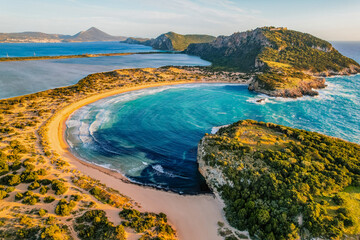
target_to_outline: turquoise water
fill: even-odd
[[[28,61],[6,62],[0,62],[0,98],[7,98],[36,92],[46,90],[51,88],[67,86],[75,84],[81,79],[89,74],[99,72],[110,71],[116,69],[129,68],[159,67],[168,65],[187,66],[205,66],[210,64],[209,62],[202,60],[198,57],[181,54],[135,54],[135,55],[88,58],[59,59],[55,60]]]
[[[67,122],[67,140],[75,154],[90,162],[116,170],[122,173],[132,181],[161,188],[183,193],[198,193],[205,189],[204,182],[197,169],[196,156],[197,144],[204,134],[211,132],[213,127],[224,125],[243,119],[252,119],[270,122],[319,132],[354,142],[360,143],[360,75],[349,77],[339,77],[327,79],[328,87],[320,92],[318,97],[305,97],[297,100],[291,99],[271,98],[248,91],[247,86],[226,84],[193,84],[163,87],[148,89],[127,93],[104,99],[84,107],[75,112]],[[266,98],[265,104],[259,104],[255,101],[262,98]]]
[[[87,54],[108,53],[117,53],[138,52],[142,52],[157,51],[148,46],[139,45],[135,44],[131,44],[121,43],[117,41],[113,41],[111,42],[91,42],[69,43],[0,43],[0,57],[13,57],[38,56],[48,56],[71,55]]]

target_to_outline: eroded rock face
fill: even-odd
[[[355,65],[350,65],[349,67],[345,68],[340,71],[336,71],[330,70],[318,73],[314,73],[313,75],[315,76],[326,77],[340,75],[349,75],[356,74],[360,73],[360,67]]]
[[[289,89],[282,89],[268,90],[263,86],[261,86],[261,83],[256,79],[258,78],[254,78],[252,82],[249,84],[248,89],[251,91],[253,91],[275,97],[281,97],[294,98],[306,96],[315,96],[319,94],[318,92],[313,89],[321,89],[326,87],[325,78],[315,78],[311,81],[305,81],[299,84],[297,87]]]
[[[360,65],[355,61],[344,56],[340,53],[328,42],[307,34],[282,28],[265,27],[250,31],[232,34],[231,36],[221,36],[215,39],[213,42],[200,44],[190,44],[185,53],[196,55],[211,62],[214,69],[244,72],[251,72],[257,75],[252,81],[249,86],[249,90],[258,92],[277,97],[288,97],[292,98],[301,97],[305,95],[314,96],[319,94],[313,89],[320,89],[326,87],[324,77],[339,75],[347,75],[360,73]]]
[[[198,44],[190,44],[184,52],[188,54],[199,56],[204,59],[210,61],[215,65],[221,61],[222,65],[225,61],[228,67],[244,71],[259,71],[263,69],[264,63],[259,60],[258,55],[263,48],[271,45],[260,29],[251,31],[234,33],[230,36],[218,36],[213,42]]]
[[[152,46],[154,49],[165,50],[173,51],[174,49],[172,43],[172,41],[164,34],[161,35],[155,39],[150,40],[147,44],[150,46]]]

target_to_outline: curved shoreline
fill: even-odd
[[[178,54],[180,53],[166,52],[162,52],[151,51],[147,52],[138,52],[118,53],[103,53],[87,54],[67,55],[46,56],[37,56],[33,57],[29,56],[25,57],[2,57],[0,58],[0,62],[19,61],[34,61],[45,60],[60,59],[81,58],[94,58],[98,57],[115,56],[122,56],[140,54]]]
[[[131,91],[160,86],[199,83],[210,83],[212,82],[183,81],[179,82],[170,82],[155,84],[141,85],[107,92],[91,96],[69,105],[60,110],[52,117],[48,123],[48,130],[47,137],[51,149],[56,151],[61,156],[75,169],[98,180],[101,182],[138,202],[145,211],[163,212],[168,215],[170,222],[174,225],[180,239],[206,239],[213,240],[222,239],[217,232],[218,226],[217,221],[226,222],[222,209],[222,205],[214,196],[209,194],[203,195],[181,195],[131,183],[121,174],[115,171],[89,163],[76,157],[72,154],[64,137],[66,127],[65,123],[68,118],[73,112],[82,107],[100,99]]]

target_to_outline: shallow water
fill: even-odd
[[[184,193],[197,193],[202,191],[203,181],[197,169],[196,156],[197,144],[206,132],[210,133],[213,127],[228,124],[243,119],[251,119],[272,122],[298,128],[320,132],[329,135],[360,143],[360,126],[358,122],[360,117],[360,75],[355,76],[331,78],[327,79],[329,87],[320,91],[320,97],[306,97],[296,100],[291,99],[271,98],[248,91],[247,86],[241,85],[217,84],[193,84],[161,87],[141,90],[122,94],[104,99],[84,107],[75,112],[67,122],[67,140],[75,154],[88,161],[119,171],[133,181],[162,188]],[[262,98],[266,98],[265,104],[259,104],[255,101]]]
[[[187,66],[205,66],[210,64],[209,62],[202,60],[198,57],[181,54],[136,54],[134,55],[101,57],[91,58],[78,58],[50,60],[28,61],[4,62],[0,62],[0,98],[7,98],[36,92],[58,87],[68,86],[76,83],[81,79],[89,74],[94,73],[115,70],[113,69],[130,68],[159,67],[168,65]]]

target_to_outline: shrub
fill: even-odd
[[[44,179],[40,181],[42,185],[47,185],[51,184],[51,180],[47,179]]]
[[[42,209],[40,209],[38,213],[40,217],[41,216],[42,217],[46,215],[47,211],[48,210]]]
[[[31,183],[28,187],[29,190],[34,190],[40,187],[40,184],[36,181],[35,181]]]
[[[0,200],[5,198],[8,197],[8,193],[6,191],[2,190],[0,190]]]
[[[58,215],[62,216],[66,216],[70,215],[70,214],[72,210],[76,205],[77,204],[73,201],[67,202],[67,200],[63,199],[61,199],[58,203],[55,209],[55,213]]]
[[[41,176],[45,176],[47,173],[46,169],[40,168],[42,169],[37,170],[37,174]]]
[[[73,200],[77,202],[81,200],[83,197],[81,195],[77,194],[75,195],[71,195],[71,200]]]
[[[4,161],[0,160],[0,175],[3,175],[9,172],[9,168],[8,164]]]
[[[75,228],[80,238],[86,240],[93,240],[91,239],[104,240],[110,239],[125,240],[126,238],[126,233],[123,226],[119,226],[115,227],[113,223],[109,222],[104,211],[102,210],[93,210],[85,212],[81,217],[76,218]]]
[[[5,191],[8,193],[13,192],[15,189],[15,187],[7,187]]]
[[[24,197],[23,201],[21,202],[28,205],[35,205],[38,201],[39,203],[39,197],[36,195],[31,195],[33,196],[28,196]]]
[[[54,224],[45,228],[44,228],[41,234],[41,239],[58,240],[68,240],[69,238],[66,233],[67,232],[65,227],[59,227],[58,225]]]
[[[68,187],[66,187],[65,183],[61,181],[57,180],[53,180],[52,183],[52,188],[55,192],[56,195],[60,195],[65,193],[68,189]]]
[[[38,176],[37,172],[31,171],[25,171],[21,174],[20,178],[21,176],[21,182],[28,183],[30,183],[34,181],[38,180]]]
[[[13,171],[16,171],[20,169],[22,164],[21,161],[17,161],[19,160],[15,161],[11,166],[11,170]]]
[[[47,196],[44,198],[44,202],[46,203],[50,203],[54,201],[56,199],[52,196]]]
[[[40,191],[39,189],[40,194],[44,195],[45,194],[46,194],[49,189],[49,187],[45,186],[41,186]]]
[[[25,215],[23,215],[22,217],[21,215],[20,222],[19,220],[20,224],[28,226],[28,227],[32,225],[32,221],[33,222],[31,218]]]
[[[15,199],[16,200],[20,200],[24,197],[22,193],[18,192],[17,194],[16,192]]]
[[[1,180],[4,182],[4,183],[10,186],[15,186],[21,183],[21,180],[19,175],[10,174],[6,176]]]

